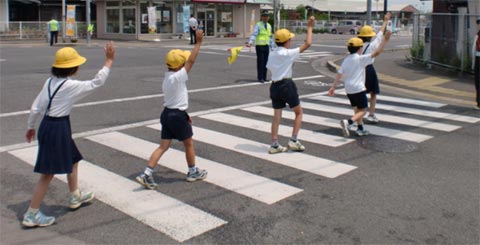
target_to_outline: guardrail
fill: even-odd
[[[27,39],[25,40],[34,39],[44,39],[48,41],[49,37],[48,26],[48,22],[22,22],[0,22],[0,40],[18,40]],[[75,38],[82,38],[86,37],[87,31],[87,26],[86,22],[75,22]],[[63,35],[61,25],[60,24],[59,35],[60,38]],[[94,26],[94,37],[95,35],[95,24],[97,23],[91,22]]]

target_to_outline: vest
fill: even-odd
[[[265,23],[262,21],[256,23],[259,28],[259,32],[256,37],[255,41],[255,45],[265,46],[270,44],[271,34],[272,36],[271,30],[272,32],[271,27],[269,23],[266,23],[267,27],[266,29],[265,27]]]
[[[52,20],[48,22],[50,29],[50,31],[58,31],[58,21],[57,21],[53,19]]]

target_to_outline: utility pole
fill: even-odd
[[[384,14],[386,14],[388,10],[387,9],[387,0],[384,0]]]
[[[66,23],[65,7],[65,0],[62,0],[62,38],[63,42],[65,42],[66,36],[66,25],[65,21]]]
[[[372,0],[367,0],[367,21],[366,25],[370,25],[372,24],[371,19],[372,21],[371,17],[372,5]]]
[[[91,17],[90,4],[90,0],[86,0],[86,13],[87,29],[87,45],[90,46],[91,39],[91,35],[89,31],[88,30],[89,25],[90,27],[91,21]]]

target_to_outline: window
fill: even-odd
[[[228,32],[233,32],[233,5],[218,5],[217,8],[217,32],[223,33]]]
[[[173,20],[172,4],[163,2],[162,4],[155,6],[156,8],[156,21],[157,33],[172,33],[173,29],[172,23],[177,20]],[[149,5],[146,3],[140,3],[140,15],[142,16],[141,29],[141,34],[149,34],[148,23],[148,13],[147,9]]]
[[[135,12],[136,14],[135,3],[132,1],[106,1],[106,33],[121,33],[136,34],[136,19]]]

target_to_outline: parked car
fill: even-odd
[[[295,32],[295,31],[302,30],[307,28],[307,23],[303,21],[293,21],[295,22],[291,22],[290,25],[291,29]]]
[[[348,33],[353,35],[357,34],[360,29],[362,26],[362,22],[357,20],[343,20],[345,21],[340,21],[336,27],[332,28],[331,33],[336,34],[344,34]]]
[[[328,30],[326,31],[329,33],[331,33],[333,29],[337,26],[337,23],[335,22],[328,22],[324,24],[324,28]]]
[[[325,28],[325,24],[328,22],[325,20],[317,20],[315,24],[314,29],[321,29]]]

